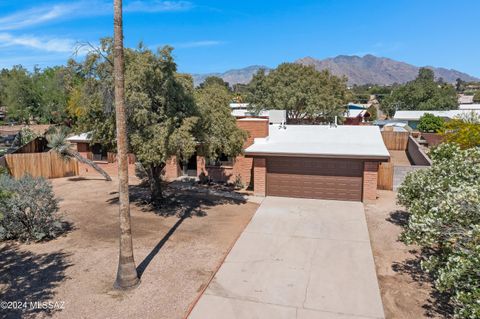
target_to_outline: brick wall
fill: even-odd
[[[375,201],[377,196],[377,186],[378,168],[379,162],[364,162],[363,183],[363,202],[368,202]]]
[[[240,176],[242,182],[246,187],[250,186],[252,180],[253,158],[247,158],[242,155],[235,159],[233,166],[218,167],[208,166],[205,165],[205,160],[202,156],[197,156],[197,176],[208,176],[216,181],[234,182],[237,176]],[[238,127],[248,132],[248,137],[244,144],[244,149],[253,144],[255,138],[268,137],[269,124],[267,119],[263,120],[257,119],[250,119],[246,118],[237,121],[236,123]]]
[[[244,149],[253,144],[254,138],[268,137],[269,131],[269,124],[268,119],[250,119],[246,118],[242,119],[236,121],[237,127],[241,128],[249,133],[249,135],[244,145]]]
[[[181,171],[180,166],[177,160],[176,156],[172,156],[167,162],[165,167],[164,170],[164,177],[167,181],[171,181],[175,179],[180,176],[181,176]]]
[[[253,163],[253,171],[254,191],[254,195],[259,196],[265,196],[266,194],[266,159],[264,158],[255,157]]]

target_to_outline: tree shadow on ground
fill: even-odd
[[[426,304],[422,305],[422,308],[425,309],[425,317],[434,317],[453,318],[453,308],[450,302],[450,295],[440,292],[433,287],[433,278],[425,271],[421,268],[421,263],[434,253],[434,252],[427,250],[420,250],[413,249],[408,252],[415,257],[406,259],[401,262],[394,262],[392,265],[392,270],[397,273],[407,275],[413,280],[421,286],[425,285],[431,287],[429,297]],[[386,220],[389,222],[402,227],[408,224],[409,215],[408,212],[398,210],[390,213],[390,215]]]
[[[179,218],[175,224],[171,228],[159,241],[152,250],[136,268],[140,278],[150,263],[175,232],[187,218],[207,216],[208,209],[215,206],[228,204],[239,205],[246,203],[246,199],[237,199],[212,195],[196,192],[192,190],[182,190],[165,186],[163,193],[164,196],[162,200],[156,203],[152,204],[150,200],[150,191],[148,187],[143,184],[138,185],[133,185],[129,187],[130,201],[139,207],[145,212],[152,212],[160,216],[165,217],[175,216]],[[107,201],[111,204],[116,204],[120,199],[116,196]],[[112,192],[111,195],[119,195],[118,192]]]
[[[34,309],[30,308],[30,302],[46,302],[51,301],[53,302],[61,300],[54,300],[54,289],[62,282],[66,279],[65,270],[72,265],[66,260],[70,255],[62,252],[56,252],[48,254],[35,254],[28,251],[20,250],[17,245],[11,244],[5,244],[0,250],[0,291],[1,301],[16,301],[27,302],[27,309],[1,309],[1,318],[14,318],[43,317],[50,316],[57,311],[61,311],[61,309]]]
[[[406,226],[408,223],[409,217],[409,213],[405,211],[401,210],[398,210],[391,212],[388,218],[386,218],[386,221],[401,227]]]

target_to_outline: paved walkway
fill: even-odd
[[[378,286],[363,207],[362,203],[336,201],[267,197],[260,206],[252,220],[240,237],[213,280],[191,313],[189,319],[246,319],[261,318],[290,319],[333,318],[338,319],[367,318],[385,318]]]

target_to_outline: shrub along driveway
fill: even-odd
[[[244,231],[213,280],[191,313],[190,319],[219,318],[383,318],[384,314],[375,269],[363,207],[362,203],[337,201],[267,197],[263,202],[250,223]]]

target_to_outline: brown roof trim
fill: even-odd
[[[245,157],[253,157],[257,156],[266,157],[303,157],[326,158],[334,158],[357,159],[368,159],[385,162],[389,162],[390,156],[380,156],[358,155],[348,155],[326,154],[313,154],[291,153],[272,153],[250,152],[245,154]]]

